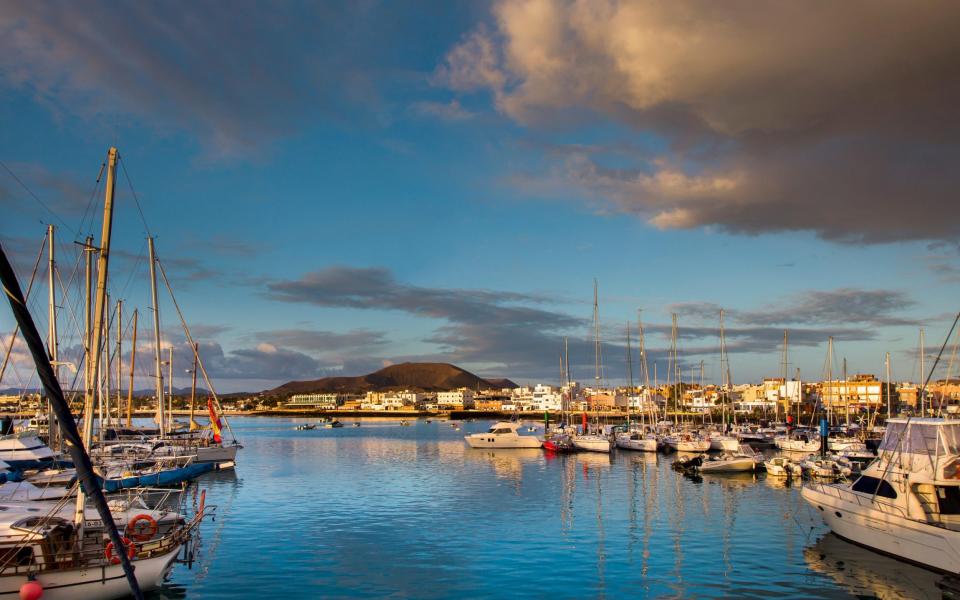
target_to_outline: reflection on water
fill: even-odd
[[[907,598],[932,600],[941,598],[941,592],[935,583],[942,577],[933,572],[898,561],[848,542],[831,533],[819,538],[816,544],[805,550],[804,555],[812,570],[828,575],[856,596],[877,598],[881,600]]]
[[[203,523],[201,553],[192,570],[180,565],[158,598],[299,598],[332,597],[467,598],[540,597],[562,598],[623,597],[849,598],[854,586],[818,562],[803,551],[825,532],[818,515],[807,513],[796,488],[762,477],[710,476],[696,483],[669,468],[675,457],[629,452],[552,455],[536,450],[484,450],[467,448],[462,436],[489,428],[490,422],[464,422],[460,432],[443,422],[412,421],[408,428],[388,419],[362,419],[362,426],[295,432],[293,419],[239,418],[232,423],[244,445],[235,475],[220,472],[204,480],[208,502],[218,505],[218,520]]]

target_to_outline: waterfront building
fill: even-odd
[[[436,400],[437,407],[441,410],[457,410],[472,409],[474,406],[474,392],[468,389],[462,388],[461,389],[450,391],[438,392]]]
[[[343,403],[343,399],[340,395],[333,393],[308,393],[306,394],[297,394],[290,396],[285,406],[286,408],[303,409],[315,409],[328,410],[335,409]]]
[[[857,412],[863,409],[873,410],[885,402],[883,395],[883,384],[872,374],[859,374],[850,379],[825,381],[821,383],[822,402],[833,411],[842,413],[844,411]]]

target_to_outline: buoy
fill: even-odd
[[[114,545],[111,540],[106,546],[104,551],[105,557],[109,560],[111,564],[116,565],[121,563],[120,557],[114,553]],[[132,560],[137,554],[136,544],[126,537],[122,537],[121,541],[127,552],[128,559]]]
[[[19,588],[19,596],[20,600],[39,600],[43,594],[44,589],[38,581],[34,580],[28,580]]]
[[[134,540],[143,542],[151,539],[157,534],[159,529],[157,521],[151,516],[147,514],[139,514],[131,518],[128,523],[126,530],[128,537]],[[145,522],[145,527],[140,524]]]

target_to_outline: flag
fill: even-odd
[[[221,424],[214,407],[212,398],[208,398],[208,409],[210,417],[210,426],[213,433],[213,441],[216,443],[222,443],[221,430]]]

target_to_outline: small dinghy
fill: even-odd
[[[778,456],[770,459],[764,462],[764,466],[768,476],[778,478],[789,478],[801,476],[802,472],[800,465],[793,463],[789,458],[782,456]]]
[[[333,420],[335,421],[330,422],[325,425],[326,428],[340,428],[344,427],[343,423],[337,420]]]
[[[316,429],[316,424],[300,424],[295,427],[295,430],[301,431],[312,430]]]

